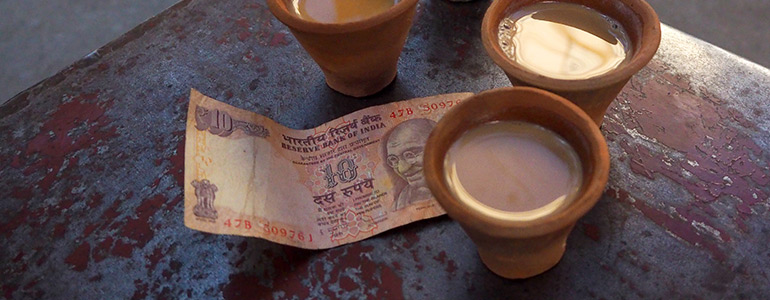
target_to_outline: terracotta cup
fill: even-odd
[[[472,96],[442,117],[430,135],[424,151],[424,171],[427,184],[434,196],[450,217],[458,222],[477,247],[480,256],[485,265],[496,274],[510,279],[527,278],[544,272],[557,264],[565,251],[566,240],[577,220],[589,211],[599,199],[608,180],[609,168],[609,155],[606,143],[598,127],[588,115],[575,105],[562,97],[540,89],[528,87],[507,87],[488,91]],[[523,121],[543,126],[559,134],[574,148],[582,164],[583,183],[576,197],[552,213],[529,221],[524,221],[506,218],[504,210],[491,213],[459,199],[452,191],[445,172],[445,155],[452,145],[464,132],[481,124],[500,120]]]
[[[410,29],[418,0],[401,0],[385,12],[363,20],[344,23],[320,23],[300,18],[294,11],[294,7],[289,0],[267,0],[269,8],[275,17],[287,26],[298,41],[320,67],[324,73],[327,84],[333,89],[343,94],[356,97],[363,97],[377,93],[391,83],[396,77],[398,60]]]
[[[605,111],[629,80],[635,74],[649,62],[657,51],[661,38],[660,23],[657,15],[650,5],[643,0],[556,0],[562,2],[577,3],[594,9],[618,21],[626,29],[632,45],[632,56],[630,60],[613,70],[598,76],[586,79],[574,80],[557,79],[544,76],[521,67],[508,58],[501,48],[498,41],[498,26],[504,18],[520,8],[541,1],[537,0],[496,0],[489,6],[482,23],[482,42],[487,52],[496,64],[502,68],[514,86],[529,86],[538,87],[559,94],[576,104],[591,116],[596,124],[601,125]]]

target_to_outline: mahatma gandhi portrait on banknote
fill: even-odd
[[[392,209],[394,211],[400,210],[412,204],[433,198],[427,186],[423,174],[423,152],[428,137],[430,133],[435,126],[437,122],[427,119],[413,119],[404,122],[395,127],[388,135],[386,139],[386,162],[392,169],[406,184],[401,189],[396,191],[396,197]]]

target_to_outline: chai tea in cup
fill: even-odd
[[[602,124],[606,110],[631,78],[652,59],[658,48],[661,36],[659,19],[651,6],[643,0],[577,0],[555,1],[522,0],[494,0],[482,20],[482,42],[486,51],[492,59],[504,72],[514,86],[529,86],[547,90],[566,98],[587,113],[598,126]]]
[[[578,156],[569,143],[556,133],[544,127],[530,123],[518,121],[494,121],[472,128],[460,136],[446,152],[445,163],[446,179],[456,197],[475,209],[505,219],[524,221],[536,219],[552,213],[563,207],[574,198],[582,184],[582,167]]]
[[[619,22],[587,6],[571,3],[550,1],[532,4],[515,11],[501,21],[498,33],[498,41],[504,53],[517,64],[533,72],[552,78],[569,80],[589,78],[609,72],[625,62],[630,58],[631,45],[626,31]]]
[[[567,240],[578,219],[590,210],[601,197],[609,175],[609,152],[605,141],[596,123],[577,106],[560,96],[543,90],[529,87],[511,87],[486,91],[470,97],[446,113],[439,121],[428,138],[423,155],[423,170],[425,181],[437,201],[452,219],[456,220],[477,248],[481,260],[491,271],[506,278],[514,279],[531,277],[544,272],[557,264],[565,253]]]
[[[304,19],[324,23],[342,23],[358,21],[377,15],[387,10],[398,2],[398,0],[291,0],[295,13]]]
[[[326,84],[332,89],[342,94],[354,97],[364,97],[372,95],[382,90],[396,79],[399,57],[407,38],[416,10],[418,0],[267,0],[270,11],[281,22],[286,25],[296,39],[320,68],[324,75]]]

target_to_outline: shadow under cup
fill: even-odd
[[[390,84],[396,77],[398,60],[412,24],[418,0],[400,0],[384,12],[362,20],[342,23],[322,23],[303,19],[296,14],[290,0],[267,0],[270,11],[277,19],[286,25],[297,40],[323,71],[326,82],[330,88],[348,96],[363,97],[375,94]]]
[[[564,98],[546,91],[529,87],[511,87],[486,91],[469,98],[442,117],[428,139],[424,154],[424,171],[427,184],[434,196],[450,217],[458,222],[477,247],[481,258],[487,267],[500,276],[513,279],[531,277],[546,271],[558,263],[564,253],[567,238],[578,219],[588,212],[599,199],[608,180],[609,168],[609,155],[606,143],[598,127],[585,112]],[[455,196],[446,177],[445,162],[446,153],[457,139],[468,130],[492,121],[522,121],[542,126],[560,135],[572,146],[581,162],[583,181],[577,196],[553,213],[531,220],[526,221],[498,218],[482,212]]]
[[[625,28],[631,43],[631,58],[613,70],[597,76],[584,79],[570,80],[550,78],[521,67],[508,58],[501,48],[498,37],[499,25],[504,18],[523,7],[537,3],[542,0],[495,0],[487,10],[482,23],[482,42],[488,54],[498,66],[502,68],[514,86],[533,86],[553,92],[573,102],[587,113],[597,125],[601,125],[606,110],[632,76],[649,63],[659,47],[661,36],[659,19],[652,7],[643,0],[556,0],[560,2],[584,5],[616,20]]]

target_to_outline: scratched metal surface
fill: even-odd
[[[59,73],[22,93],[0,108],[0,254],[0,298],[17,299],[40,298],[78,299],[209,298],[241,299],[252,298],[510,298],[760,298],[770,293],[770,228],[768,218],[770,120],[768,114],[770,71],[665,26],[659,56],[635,77],[611,107],[603,128],[613,156],[610,183],[602,200],[579,223],[568,242],[568,250],[560,264],[543,275],[520,281],[503,280],[485,269],[462,230],[446,217],[415,223],[354,244],[325,251],[307,251],[249,238],[203,234],[182,226],[183,136],[186,102],[191,87],[231,104],[258,112],[293,128],[309,128],[363,107],[398,100],[451,92],[478,91],[508,85],[504,76],[485,55],[479,40],[480,21],[489,1],[458,5],[439,0],[421,1],[416,22],[403,53],[396,82],[380,95],[361,100],[344,97],[326,88],[321,73],[282,24],[273,19],[262,1],[198,1],[184,1]]]

